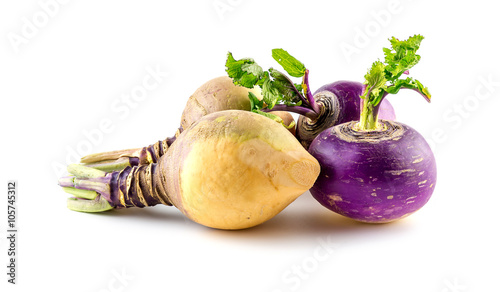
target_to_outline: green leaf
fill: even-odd
[[[385,65],[379,61],[375,61],[372,65],[368,72],[365,76],[365,84],[367,85],[366,90],[360,98],[368,98],[368,101],[372,102],[383,94],[383,91],[387,88],[386,84],[387,80],[385,77]]]
[[[266,109],[271,109],[277,104],[283,104],[289,106],[301,106],[305,99],[304,94],[304,79],[302,84],[296,84],[291,81],[288,76],[281,72],[272,68],[265,72],[254,60],[249,58],[237,60],[233,57],[232,53],[228,52],[226,63],[226,71],[229,77],[233,79],[234,84],[250,88],[256,86],[260,86],[263,98],[260,101],[254,94],[248,93],[252,111]],[[305,75],[306,69],[304,65],[285,51],[281,49],[274,49],[273,56],[291,76],[300,77]],[[305,107],[309,109],[310,105],[305,101]]]
[[[391,48],[383,48],[385,58],[383,63],[380,61],[375,61],[365,76],[365,81],[366,87],[361,97],[365,99],[360,117],[360,129],[365,130],[372,130],[377,128],[377,111],[373,110],[383,99],[388,94],[397,94],[401,88],[406,88],[416,90],[425,97],[427,101],[430,101],[430,91],[417,80],[408,77],[404,79],[400,79],[402,74],[408,74],[408,70],[420,61],[420,56],[416,53],[423,38],[421,35],[415,35],[405,40],[399,40],[393,37],[389,40],[391,44]]]
[[[263,70],[259,65],[254,62],[250,63],[246,63],[241,66],[242,71],[249,73],[247,74],[252,74],[256,76],[262,76],[263,72]]]
[[[392,86],[387,87],[386,91],[390,94],[394,94],[398,93],[401,88],[405,88],[415,90],[419,92],[429,101],[430,101],[431,97],[431,95],[427,87],[424,87],[421,82],[417,80],[410,77],[405,78],[407,79],[400,79],[395,82]]]
[[[374,62],[368,73],[365,76],[365,83],[367,87],[361,98],[366,98],[369,92],[368,100],[374,107],[378,104],[386,93],[394,94],[399,92],[400,88],[407,88],[417,90],[430,101],[430,94],[427,88],[422,85],[419,81],[409,77],[405,79],[399,79],[401,76],[420,61],[420,55],[416,54],[424,37],[420,35],[414,35],[405,40],[399,40],[393,36],[390,40],[391,48],[383,48],[385,58],[383,63],[379,61]]]
[[[228,52],[226,63],[226,71],[229,77],[233,79],[234,84],[249,88],[253,88],[265,75],[261,67],[256,64],[254,60],[249,58],[237,60],[235,60],[231,52]]]
[[[420,44],[423,39],[422,35],[416,35],[406,39],[408,40],[401,41],[393,37],[390,40],[392,47],[391,49],[384,48],[385,60],[386,65],[387,63],[386,72],[386,78],[391,81],[398,79],[403,73],[411,68],[418,63],[420,59],[420,55],[417,55],[416,52],[420,46]]]
[[[301,102],[297,89],[292,81],[282,73],[275,69],[271,68],[269,71],[272,78],[274,79],[272,84],[278,91],[280,95],[280,101],[282,101],[287,105],[295,105]]]
[[[263,84],[262,87],[263,102],[267,105],[267,108],[272,109],[276,103],[280,100],[280,95],[278,89],[273,85],[273,81],[269,80],[271,79],[266,79]]]
[[[252,92],[249,92],[249,98],[251,107],[251,111],[258,110],[264,108],[264,103],[263,101],[258,99]]]
[[[303,88],[302,84],[295,83],[294,85],[297,90],[300,94],[305,95],[304,91],[303,93]]]
[[[272,56],[283,68],[290,76],[295,77],[300,77],[304,76],[306,68],[305,67],[303,63],[302,63],[292,56],[286,51],[280,48],[277,48],[272,50]]]

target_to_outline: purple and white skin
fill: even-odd
[[[317,135],[327,129],[336,125],[352,121],[357,121],[360,116],[363,101],[359,98],[365,89],[365,85],[359,82],[341,80],[325,85],[319,88],[314,94],[314,99],[320,110],[318,114],[311,118],[304,115],[300,115],[297,122],[296,137],[307,150],[310,144]],[[396,116],[393,108],[388,100],[383,100],[380,105],[379,112],[379,118],[389,120],[395,120]]]
[[[323,132],[315,138],[308,151],[321,163],[321,172],[314,186],[309,190],[314,198],[327,208],[335,212],[358,221],[373,223],[382,223],[389,222],[403,218],[413,213],[426,204],[433,192],[436,182],[436,163],[432,152],[425,140],[419,133],[409,126],[391,121],[381,120],[382,130],[366,131],[356,129],[358,122],[351,122],[338,125]]]
[[[425,139],[414,129],[401,123],[387,120],[379,120],[381,105],[389,92],[396,93],[390,86],[378,97],[370,94],[374,87],[365,86],[361,97],[363,102],[359,122],[354,121],[341,124],[325,130],[313,140],[308,150],[321,164],[321,173],[310,191],[314,198],[327,208],[335,212],[358,221],[373,223],[382,223],[394,221],[405,217],[415,212],[427,203],[435,188],[437,175],[435,158]],[[410,83],[405,89],[413,89],[430,102],[430,95],[426,87],[412,87]]]

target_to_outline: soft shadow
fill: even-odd
[[[410,229],[412,225],[408,219],[382,224],[373,224],[358,222],[335,213],[323,207],[310,196],[300,198],[275,217],[260,225],[251,228],[240,230],[220,230],[202,226],[190,220],[174,207],[162,206],[157,206],[150,208],[133,208],[114,210],[101,213],[86,213],[89,215],[106,217],[115,220],[130,219],[136,222],[142,221],[147,224],[156,224],[171,227],[194,228],[210,237],[248,242],[254,241],[281,242],[285,240],[298,240],[328,236],[333,236],[340,239],[349,239],[360,236],[364,239],[383,236],[385,233],[404,232]]]
[[[160,222],[163,224],[175,224],[180,223],[185,224],[185,221],[188,220],[183,214],[173,207],[159,205],[159,206],[139,208],[113,209],[107,212],[95,213],[88,213],[95,216],[110,217],[108,218],[132,219],[135,221],[145,221],[149,222],[153,221],[157,223]]]
[[[225,230],[208,229],[207,232],[211,235],[221,237],[226,237],[245,240],[254,240],[259,241],[266,240],[271,241],[275,240],[277,241],[310,238],[315,238],[325,236],[333,236],[340,239],[347,239],[360,236],[368,240],[371,236],[378,237],[388,233],[393,233],[404,232],[410,229],[412,224],[405,219],[395,222],[379,224],[374,224],[359,222],[337,214],[321,206],[318,202],[307,199],[302,199],[293,203],[295,207],[291,210],[285,210],[272,219],[258,226],[247,229],[231,231]]]

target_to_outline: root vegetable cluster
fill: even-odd
[[[386,95],[398,93],[400,89],[413,89],[430,102],[430,92],[420,81],[407,76],[410,70],[421,58],[416,53],[424,37],[416,35],[404,40],[390,38],[391,48],[384,48],[385,61],[375,61],[365,76],[364,83],[343,80],[324,85],[313,94],[309,85],[309,69],[283,49],[273,49],[272,56],[288,74],[271,68],[265,72],[252,58],[236,59],[229,52],[226,61],[227,76],[215,78],[202,85],[189,99],[183,113],[178,131],[172,136],[145,147],[93,154],[82,158],[80,164],[68,165],[69,175],[59,180],[60,187],[73,196],[68,199],[68,209],[84,212],[101,212],[113,209],[154,206],[160,204],[174,206],[190,219],[203,225],[220,229],[244,229],[263,223],[276,215],[299,196],[308,190],[320,204],[337,213],[359,221],[374,223],[384,223],[404,218],[421,208],[430,198],[436,184],[436,163],[432,152],[423,137],[411,127],[395,121],[396,114]],[[299,114],[297,125],[290,113]],[[292,82],[292,78],[301,78],[299,83]]]

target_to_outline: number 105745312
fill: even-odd
[[[16,206],[17,186],[17,182],[13,181],[9,181],[8,183],[7,192],[7,209],[8,229],[12,229],[16,228]]]

